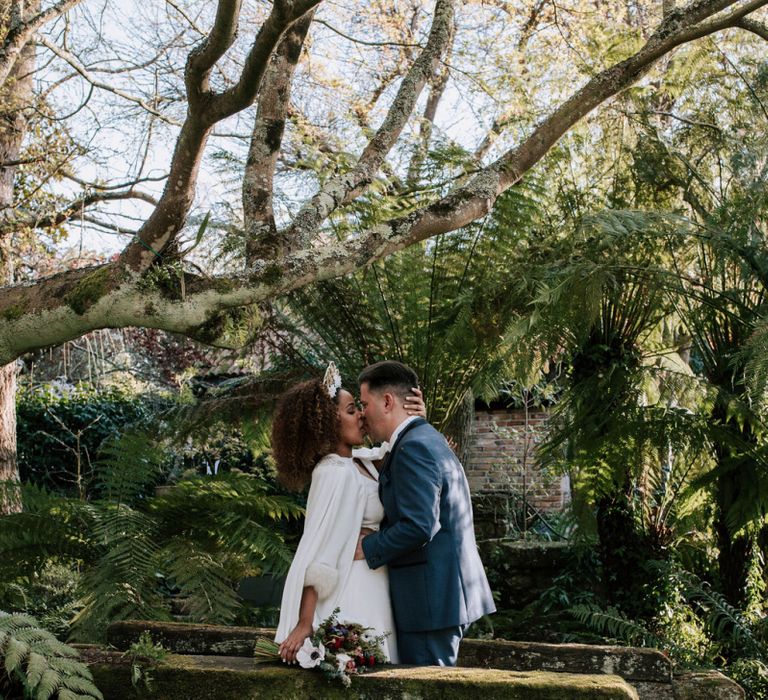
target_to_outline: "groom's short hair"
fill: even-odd
[[[366,367],[360,374],[357,381],[359,385],[367,383],[371,391],[381,391],[386,389],[402,398],[406,397],[410,392],[412,388],[418,386],[418,376],[412,368],[398,361],[384,360]]]

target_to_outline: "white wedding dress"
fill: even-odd
[[[398,663],[394,623],[389,593],[388,574],[385,566],[372,571],[364,560],[353,561],[360,528],[378,529],[384,513],[378,494],[378,473],[368,458],[372,451],[355,450],[355,454],[368,470],[370,477],[362,474],[353,460],[330,453],[314,467],[307,505],[304,531],[289,571],[282,596],[280,619],[275,639],[278,643],[284,640],[297,624],[303,586],[314,586],[319,595],[313,624],[314,628],[339,607],[339,621],[355,622],[370,628],[369,635],[388,634],[381,648],[391,663]]]

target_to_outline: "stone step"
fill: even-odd
[[[669,659],[657,650],[622,647],[575,644],[552,644],[466,639],[461,644],[458,666],[522,671],[545,671],[579,673],[602,673],[618,675],[628,680],[644,680],[654,682],[671,682],[672,668]],[[181,654],[252,656],[254,642],[259,637],[274,638],[274,629],[146,621],[121,621],[110,624],[107,633],[107,641],[115,648],[123,650],[138,639],[142,631],[149,630],[155,642],[160,642],[165,649]]]
[[[619,676],[637,690],[640,700],[743,700],[744,692],[737,684],[716,671],[673,674],[670,660],[660,652],[652,649],[578,644],[550,644],[496,640],[465,639],[461,645],[458,663],[462,669],[490,669],[520,673],[539,672],[593,676],[602,674]],[[123,621],[112,623],[107,630],[107,641],[116,649],[125,650],[147,629],[152,639],[177,654],[252,658],[254,641],[259,637],[274,638],[274,629],[147,621]]]
[[[377,670],[355,678],[350,689],[343,688],[338,682],[325,679],[319,672],[273,664],[255,664],[252,659],[236,656],[171,655],[151,671],[151,697],[161,700],[249,700],[257,698],[264,700],[414,700],[457,700],[480,697],[487,700],[639,700],[636,691],[619,676],[536,672],[518,672],[502,670],[399,666]],[[137,693],[130,683],[131,669],[124,665],[113,665],[102,661],[90,664],[95,681],[108,700],[135,700]]]
[[[538,670],[575,673],[602,673],[618,675],[627,680],[638,680],[665,683],[670,683],[672,679],[672,664],[666,656],[656,649],[623,647],[617,646],[574,644],[554,644],[467,639],[462,642],[458,662],[460,666],[518,670]]]
[[[107,642],[116,649],[123,651],[138,640],[143,631],[149,631],[154,642],[158,642],[166,649],[178,654],[238,656],[252,657],[255,640],[260,637],[274,638],[275,630],[268,628],[241,627],[180,622],[168,622],[127,620],[114,622],[107,627]]]

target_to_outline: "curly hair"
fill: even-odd
[[[319,460],[336,449],[340,438],[340,424],[336,400],[330,398],[320,379],[313,379],[295,385],[282,394],[278,401],[273,421],[271,443],[279,481],[288,489],[299,491],[310,481],[312,470]]]

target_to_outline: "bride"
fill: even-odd
[[[352,394],[341,388],[341,379],[332,362],[323,379],[305,381],[287,390],[278,401],[272,429],[272,446],[279,479],[289,489],[300,490],[310,482],[303,534],[287,576],[282,598],[280,618],[275,639],[280,645],[280,656],[285,662],[294,663],[297,652],[321,621],[340,608],[339,620],[360,623],[375,636],[387,634],[381,649],[390,661],[397,664],[396,640],[386,566],[372,571],[364,560],[354,561],[354,554],[361,528],[378,529],[384,514],[378,495],[378,473],[373,461],[385,453],[381,450],[352,449],[363,442],[364,435],[362,415]],[[417,388],[404,406],[414,414],[425,415],[421,392]]]

